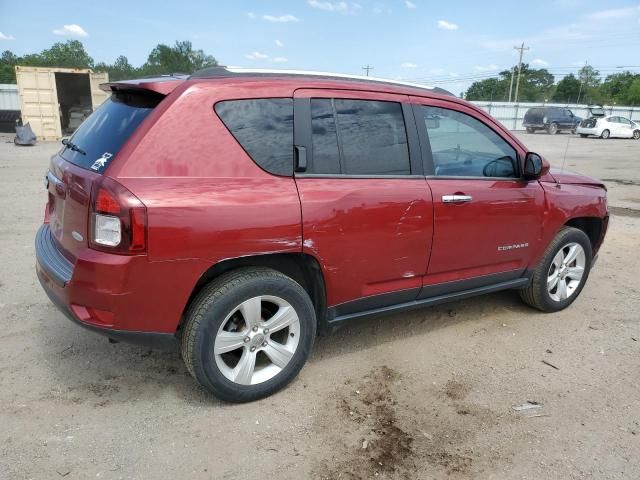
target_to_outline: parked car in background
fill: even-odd
[[[593,117],[581,122],[576,131],[581,137],[585,138],[589,136],[596,136],[605,139],[613,137],[622,138],[629,138],[640,139],[640,124],[625,117],[617,116],[607,116],[603,117]]]
[[[550,134],[555,134],[563,130],[574,132],[576,127],[583,120],[579,117],[575,116],[570,109],[561,107],[532,107],[525,113],[523,125],[528,133],[534,133],[539,130],[544,130]]]
[[[215,395],[227,401],[250,401],[272,394],[290,382],[306,362],[318,333],[326,334],[350,320],[399,312],[505,289],[516,289],[525,303],[546,313],[566,309],[582,291],[609,224],[606,190],[602,182],[574,173],[551,169],[545,159],[527,149],[510,131],[482,110],[439,89],[388,81],[305,72],[258,71],[213,67],[191,75],[120,81],[102,86],[112,97],[91,114],[51,159],[46,178],[48,204],[36,240],[36,274],[53,303],[73,321],[115,340],[179,349],[190,374]]]

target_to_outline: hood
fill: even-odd
[[[555,168],[551,168],[548,174],[541,178],[540,181],[550,183],[570,184],[581,185],[589,185],[598,186],[606,189],[605,184],[601,181],[585,175],[565,170]]]

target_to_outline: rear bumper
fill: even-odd
[[[579,126],[576,130],[576,133],[583,135],[591,135],[600,136],[602,132],[602,129],[594,128],[583,127]]]
[[[36,236],[36,273],[44,291],[57,308],[76,324],[115,340],[166,350],[177,350],[177,342],[175,334],[171,333],[122,329],[115,327],[123,317],[117,313],[127,306],[130,295],[99,287],[96,282],[74,281],[75,268],[57,249],[49,231],[49,225],[41,226]],[[94,278],[98,269],[94,267]],[[136,315],[133,310],[129,315]]]

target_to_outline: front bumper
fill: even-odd
[[[75,267],[60,253],[52,239],[48,224],[43,224],[36,235],[36,272],[43,289],[54,305],[71,320],[78,325],[115,340],[166,350],[177,350],[177,342],[175,334],[160,332],[127,330],[116,328],[110,323],[114,317],[113,312],[114,308],[108,307],[127,295],[120,295],[99,289],[96,285],[84,282],[80,282],[76,285],[73,280]]]

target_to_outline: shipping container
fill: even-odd
[[[57,140],[72,133],[83,120],[105,100],[110,96],[100,89],[99,84],[108,82],[108,74],[103,72],[94,72],[89,69],[77,69],[16,66],[16,76],[20,101],[21,116],[24,124],[29,123],[39,140]]]

